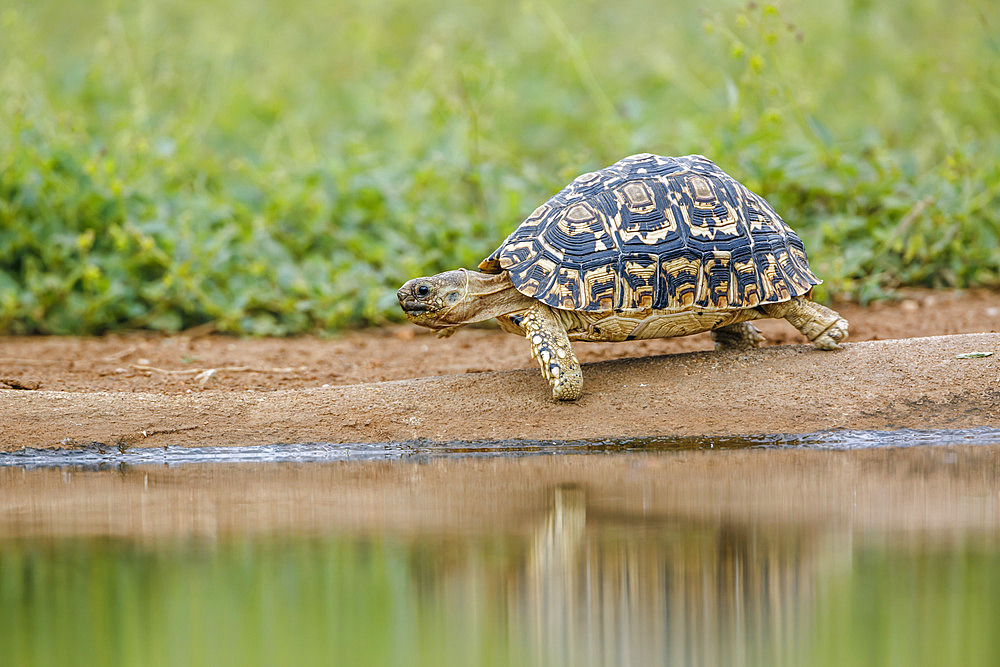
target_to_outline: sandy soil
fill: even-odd
[[[92,338],[0,337],[0,448],[94,441],[140,445],[185,444],[249,444],[297,440],[364,441],[409,439],[570,438],[632,435],[803,432],[832,427],[877,427],[997,423],[999,336],[916,339],[897,343],[873,343],[868,341],[1000,331],[1000,293],[979,290],[962,292],[911,292],[904,301],[865,308],[846,303],[835,306],[851,323],[851,344],[830,355],[811,350],[797,332],[783,321],[765,320],[758,324],[774,347],[749,353],[714,353],[707,334],[678,339],[575,345],[585,367],[586,397],[572,405],[553,404],[523,340],[492,328],[468,329],[445,341],[409,325],[352,333],[332,339],[311,338],[243,340],[196,331],[169,337],[136,334]],[[995,351],[993,358],[958,361],[954,355],[970,351]]]

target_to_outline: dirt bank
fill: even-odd
[[[90,338],[46,337],[0,337],[0,386],[59,391],[139,391],[170,394],[251,389],[261,391],[356,384],[423,377],[534,367],[525,341],[495,329],[467,328],[449,339],[438,341],[430,331],[409,324],[351,333],[334,338],[242,339],[208,334],[208,329],[175,336],[132,334]],[[1000,292],[974,290],[957,292],[912,291],[904,301],[862,307],[854,304],[836,304],[836,308],[851,322],[850,342],[968,333],[1000,332]],[[583,363],[713,349],[708,334],[680,338],[607,344],[578,343],[575,350]],[[785,321],[765,320],[754,323],[766,334],[770,346],[805,342],[804,338]],[[215,369],[206,377],[199,373]]]
[[[699,352],[602,362],[585,366],[586,394],[577,402],[557,405],[535,369],[479,373],[314,389],[193,393],[1,391],[0,404],[6,422],[0,446],[9,449],[27,446],[55,446],[65,439],[145,446],[172,444],[240,445],[306,441],[361,442],[427,438],[433,440],[536,438],[564,439],[683,434],[727,434],[812,431],[829,428],[875,428],[982,425],[1000,423],[1000,387],[995,359],[1000,356],[1000,334],[968,334],[953,336],[853,343],[834,353],[823,353],[804,345],[772,347],[751,352]],[[991,350],[995,357],[959,360],[957,354]]]
[[[707,336],[616,344],[577,344],[586,377],[585,397],[575,404],[554,404],[521,339],[489,329],[471,329],[442,341],[408,326],[356,333],[334,339],[241,340],[195,332],[169,337],[133,335],[98,338],[0,338],[0,391],[0,448],[94,441],[144,446],[171,444],[232,445],[316,440],[355,442],[425,438],[435,440],[527,437],[545,439],[686,434],[733,434],[813,431],[825,428],[953,427],[1000,423],[998,371],[1000,348],[1000,293],[978,291],[959,293],[914,292],[907,301],[868,308],[840,304],[838,308],[852,323],[851,343],[839,352],[822,353],[800,343],[801,337],[784,322],[763,321],[761,328],[775,346],[747,353],[715,353]],[[992,350],[993,358],[958,360],[957,353]],[[992,334],[881,340],[978,331]]]

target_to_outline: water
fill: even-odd
[[[2,458],[0,484],[0,665],[611,665],[996,665],[1000,654],[1000,433],[979,428],[973,431],[849,432],[730,440],[545,443],[422,443],[340,447],[316,444],[270,448],[62,452],[55,460],[30,450]]]
[[[426,461],[437,458],[546,455],[597,454],[713,449],[737,449],[773,447],[842,450],[929,445],[986,445],[1000,443],[1000,428],[978,427],[966,429],[906,429],[882,431],[839,429],[805,434],[772,434],[710,437],[702,436],[662,436],[656,437],[560,441],[554,440],[521,440],[438,442],[420,440],[384,443],[299,443],[238,447],[194,447],[170,446],[151,448],[116,447],[98,443],[66,449],[43,449],[25,448],[9,453],[0,453],[0,467],[13,466],[31,469],[42,467],[83,467],[100,468],[115,465],[178,465],[196,463],[226,463],[283,462],[292,463],[394,460]]]

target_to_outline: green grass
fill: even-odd
[[[901,285],[960,286],[1000,284],[1000,5],[986,0],[955,3],[900,0],[748,5],[724,2],[508,2],[271,0],[131,1],[9,0],[0,7],[0,333],[82,333],[141,327],[171,331],[213,320],[222,331],[258,334],[317,332],[400,319],[393,292],[408,277],[479,263],[534,207],[575,176],[641,150],[673,155],[701,152],[765,197],[804,238],[815,271],[827,281],[820,296],[851,295],[866,301]]]

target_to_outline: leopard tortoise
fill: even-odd
[[[538,208],[479,266],[480,272],[460,269],[410,280],[396,294],[408,320],[448,336],[462,325],[495,317],[503,330],[526,337],[556,400],[574,400],[582,394],[582,370],[570,341],[616,341],[681,336],[710,330],[717,348],[753,348],[765,340],[749,320],[784,317],[822,351],[834,349],[848,334],[848,322],[836,312],[809,299],[812,286],[821,283],[810,270],[802,241],[762,197],[756,195],[703,156],[669,157],[643,154],[629,156],[606,168],[580,176]]]

